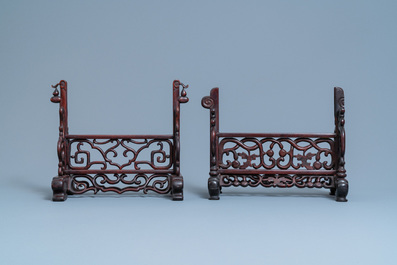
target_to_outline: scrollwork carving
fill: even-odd
[[[214,101],[210,96],[206,96],[202,98],[201,105],[205,108],[209,109],[210,108],[214,105]]]
[[[233,186],[252,187],[256,187],[260,185],[264,187],[276,187],[287,188],[295,186],[295,187],[302,188],[306,187],[311,188],[330,188],[334,186],[334,176],[315,176],[293,175],[283,175],[265,174],[263,175],[259,174],[257,175],[221,175],[221,186],[226,187]]]
[[[96,165],[100,166],[101,171],[111,168],[122,169],[132,168],[135,170],[141,170],[142,164],[152,169],[171,169],[173,161],[171,153],[172,153],[173,147],[171,140],[165,139],[107,139],[103,140],[93,139],[72,139],[69,143],[69,148],[71,152],[69,165],[70,169],[82,169],[87,170]],[[143,154],[145,152],[150,152],[150,160],[144,160],[148,158],[147,153]],[[92,155],[96,155],[97,159],[101,159],[92,161]],[[124,163],[120,162],[122,160],[126,161]]]
[[[74,175],[71,179],[71,190],[73,194],[81,194],[89,191],[93,191],[95,195],[99,191],[106,192],[111,191],[120,194],[129,191],[137,192],[142,190],[145,194],[149,191],[153,191],[157,193],[164,194],[169,193],[171,188],[170,181],[170,175],[166,174],[154,174],[150,175],[146,174],[138,174],[134,175],[124,174],[115,174],[111,176],[104,174],[97,174],[93,176],[85,174],[83,175]]]
[[[327,138],[319,138],[315,139],[307,138],[265,138],[261,139],[253,138],[244,138],[240,140],[236,138],[227,137],[220,140],[219,146],[220,158],[220,168],[225,169],[231,168],[236,169],[248,169],[246,168],[258,169],[262,168],[267,169],[290,169],[300,170],[298,169],[317,170],[322,169],[329,170],[334,167],[334,150],[333,152],[334,143],[333,139]]]

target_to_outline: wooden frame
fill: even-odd
[[[185,86],[178,80],[173,80],[173,135],[69,135],[68,127],[67,81],[62,80],[56,85],[51,87],[55,88],[51,102],[60,104],[59,112],[60,116],[59,138],[57,148],[59,162],[58,167],[58,176],[54,177],[52,182],[53,196],[53,201],[63,201],[67,199],[67,195],[81,194],[92,190],[95,194],[99,191],[106,192],[111,191],[119,194],[129,191],[141,191],[145,193],[152,191],[162,194],[171,193],[173,200],[183,200],[183,178],[180,172],[180,104],[188,102]],[[180,93],[180,85],[183,89]]]
[[[300,188],[329,188],[331,195],[335,195],[336,201],[343,202],[347,201],[346,197],[348,193],[348,183],[346,179],[345,160],[345,145],[344,92],[342,88],[334,87],[334,103],[335,129],[334,133],[317,134],[295,133],[219,133],[219,88],[213,88],[208,96],[202,98],[202,106],[210,110],[210,170],[208,184],[210,199],[217,200],[222,188],[232,186],[254,187],[259,186],[288,188],[294,186]]]

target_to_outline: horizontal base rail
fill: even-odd
[[[68,139],[82,139],[80,140],[89,139],[172,139],[175,137],[172,135],[66,135],[65,138]]]
[[[256,169],[252,170],[232,169],[219,169],[218,171],[222,176],[222,174],[233,175],[243,175],[248,174],[246,175],[271,174],[277,174],[284,175],[288,174],[293,175],[319,175],[317,176],[324,175],[334,175],[336,174],[336,170],[303,170],[305,169],[299,170],[262,170]]]
[[[76,175],[79,174],[175,174],[174,170],[65,170],[65,175],[69,175],[72,174]]]
[[[269,137],[274,138],[280,138],[284,137],[293,138],[298,138],[302,137],[307,138],[335,138],[337,134],[333,133],[218,133],[217,135],[220,137],[235,137],[252,138],[256,137],[263,138]]]

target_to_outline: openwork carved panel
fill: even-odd
[[[93,176],[85,174],[81,175],[73,175],[71,179],[70,190],[75,194],[81,194],[92,190],[95,194],[99,191],[105,192],[110,191],[115,192],[120,194],[129,191],[137,192],[142,190],[145,194],[149,191],[153,191],[161,194],[165,194],[169,192],[171,188],[170,181],[170,176],[167,174],[154,174],[150,175],[146,174],[115,174],[111,175],[101,174],[97,174]]]
[[[333,187],[334,183],[334,176],[316,176],[294,175],[281,175],[265,174],[257,175],[221,175],[220,180],[220,185],[224,187],[232,186],[255,187],[260,185],[266,187],[276,187],[287,188],[295,186],[299,188],[309,187],[310,188],[329,188]]]
[[[220,140],[219,147],[219,166],[223,169],[264,169],[268,170],[275,169],[310,170],[329,170],[333,169],[335,165],[334,158],[334,140],[330,138],[275,138],[269,137],[260,139],[256,138],[240,138],[228,137]]]
[[[115,169],[124,170],[128,169],[137,170],[151,169],[160,170],[166,170],[171,168],[173,164],[173,155],[172,157],[173,144],[171,139],[71,139],[69,142],[69,150],[70,154],[69,161],[69,168],[73,170],[79,170],[98,169],[102,170]]]

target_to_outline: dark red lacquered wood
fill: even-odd
[[[208,184],[210,199],[219,199],[221,188],[232,186],[254,187],[258,186],[271,187],[328,188],[338,201],[347,201],[348,185],[346,178],[345,162],[344,158],[345,150],[344,111],[344,93],[341,87],[334,87],[335,117],[335,133],[219,133],[219,88],[211,89],[210,95],[202,98],[202,107],[210,109],[210,170]]]
[[[178,80],[173,81],[173,135],[68,135],[67,82],[62,80],[56,85],[51,87],[55,88],[51,102],[60,104],[60,118],[59,137],[57,150],[58,154],[58,175],[52,181],[53,201],[63,201],[67,199],[67,195],[80,194],[90,191],[94,193],[112,191],[120,194],[129,191],[141,191],[145,193],[152,191],[162,194],[171,193],[173,200],[183,200],[183,178],[180,173],[180,104],[188,102],[187,94],[185,90],[188,86],[183,84]],[[179,90],[182,85],[182,91]]]
[[[173,139],[173,135],[68,135],[64,138],[71,139],[79,140],[92,139],[122,139],[120,140],[127,139]]]
[[[154,170],[147,170],[149,169],[141,170],[130,170],[126,169],[118,170],[109,169],[103,170],[99,169],[95,170],[95,169],[90,170],[86,170],[72,169],[71,170],[67,169],[63,172],[65,172],[65,174],[101,174],[105,172],[107,174],[152,174],[156,173],[161,174],[159,173],[167,174],[171,174],[175,173],[175,169],[165,170],[158,169]]]
[[[280,138],[284,137],[289,138],[287,137],[299,138],[304,138],[302,137],[310,138],[314,138],[312,137],[319,138],[334,138],[336,135],[336,133],[314,133],[310,134],[306,133],[218,133],[219,138],[220,137],[245,137],[243,138],[258,137],[263,138],[268,137],[272,137],[272,138],[276,137]]]
[[[338,171],[334,170],[309,170],[305,169],[297,170],[292,170],[274,169],[270,170],[262,169],[264,170],[258,169],[253,169],[249,170],[245,169],[244,170],[240,169],[219,169],[219,173],[222,174],[228,174],[232,175],[245,174],[251,175],[260,174],[295,174],[300,175],[298,174],[311,175],[334,175]]]

